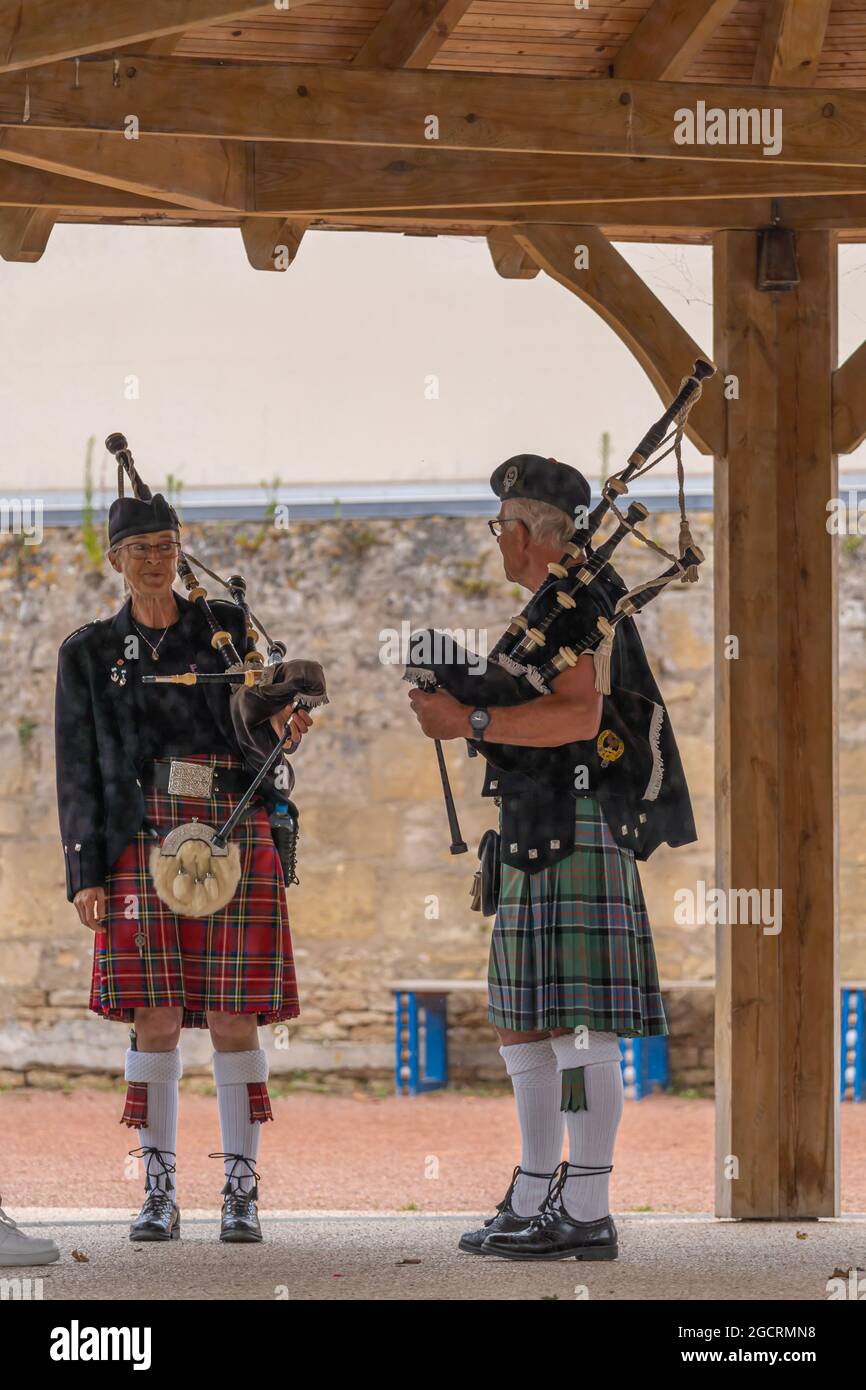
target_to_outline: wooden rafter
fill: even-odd
[[[683,200],[695,205],[719,198],[788,196],[793,203],[800,196],[866,194],[866,170],[841,167],[762,165],[724,163],[700,166],[687,162],[479,153],[429,149],[381,150],[316,144],[300,145],[184,139],[144,134],[133,140],[117,133],[67,132],[7,128],[0,130],[0,159],[75,178],[89,180],[196,209],[220,208],[275,216],[308,218],[322,213],[511,206],[545,208],[595,202],[634,204]]]
[[[617,334],[645,370],[654,387],[666,402],[674,396],[695,359],[707,355],[596,227],[581,225],[568,226],[536,224],[514,226],[514,235],[518,243],[544,271],[592,307]],[[725,419],[719,374],[706,387],[687,424],[687,434],[703,453],[724,453]]]
[[[191,137],[450,149],[698,160],[702,162],[866,166],[866,91],[778,89],[772,107],[780,111],[784,137],[778,155],[766,157],[760,144],[676,144],[677,111],[708,103],[706,84],[600,81],[467,74],[442,70],[385,72],[347,67],[250,64],[215,65],[138,57],[57,65],[0,77],[0,126],[120,131],[130,111],[136,114],[144,132]],[[766,108],[766,88],[727,86],[712,89],[724,110]],[[431,112],[438,118],[438,139],[431,141],[426,118]]]
[[[8,129],[0,131],[0,159],[77,179],[89,180],[146,197],[195,208],[244,208],[246,164],[244,145],[207,140],[193,142],[145,135],[133,140],[119,134],[96,134],[89,132],[53,132]]]
[[[194,27],[245,17],[265,9],[261,3],[233,4],[225,0],[153,0],[75,0],[71,5],[54,0],[0,0],[0,72],[31,68],[75,56],[132,46],[164,35],[179,34]],[[320,0],[290,0],[293,10]]]
[[[139,196],[123,189],[46,172],[22,165],[0,160],[0,207],[38,207],[54,209],[55,214],[82,214],[92,217],[112,215],[146,216],[151,213],[167,211],[167,204],[163,198]],[[177,209],[189,214],[190,209]]]
[[[426,68],[465,14],[473,0],[392,0],[391,5],[354,58],[354,65],[363,68]]]
[[[776,86],[811,86],[816,78],[832,0],[782,0],[768,0],[754,64],[753,80],[756,84]]]
[[[305,228],[304,223],[280,218],[246,218],[241,221],[240,226],[244,247],[250,264],[254,269],[273,272],[287,270],[296,257]]]
[[[538,275],[540,267],[515,238],[510,228],[500,228],[487,233],[487,244],[497,273],[505,279],[532,279]]]
[[[853,452],[866,438],[866,341],[859,346],[833,374],[833,448],[838,453]]]
[[[613,75],[620,79],[661,80],[678,80],[682,78],[698,54],[718,27],[734,9],[738,0],[655,0],[616,55],[613,65]]]
[[[457,223],[464,229],[474,224],[507,226],[522,222],[565,223],[582,222],[602,227],[609,235],[611,227],[630,232],[633,240],[644,227],[650,234],[670,233],[672,237],[709,240],[715,228],[762,228],[770,222],[771,204],[767,198],[742,198],[699,202],[686,199],[669,202],[603,202],[536,205],[505,204],[494,207],[465,206],[458,209],[417,208],[407,211],[350,214],[320,214],[321,220],[337,225],[380,225],[386,228]],[[801,229],[839,228],[854,234],[866,228],[866,195],[843,195],[839,196],[787,198],[779,199],[782,224]]]
[[[783,166],[766,162],[761,166],[731,162],[700,166],[688,161],[601,160],[593,157],[540,156],[409,148],[380,151],[373,149],[263,142],[255,146],[255,211],[312,214],[325,211],[427,207],[453,208],[511,203],[546,205],[586,201],[707,200],[724,196],[792,196],[866,192],[866,169]]]
[[[53,213],[44,209],[23,207],[3,210],[0,214],[0,257],[7,261],[16,262],[34,263],[41,258],[54,224]]]

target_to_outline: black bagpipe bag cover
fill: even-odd
[[[618,842],[623,843],[622,826],[629,826],[628,842],[638,860],[646,860],[662,842],[676,847],[696,842],[697,836],[687,782],[666,705],[651,670],[636,622],[629,616],[618,621],[611,659],[611,693],[605,696],[598,736],[553,748],[532,748],[472,741],[488,762],[501,771],[521,773],[557,795],[595,795]],[[409,668],[429,670],[458,701],[475,706],[514,706],[534,697],[528,684],[492,661],[480,672],[477,657],[470,657],[451,636],[426,630],[411,636]],[[612,618],[617,600],[628,590],[618,573],[608,564],[579,598],[577,607],[556,618],[549,628],[543,652],[530,660],[542,662],[562,645],[574,645],[594,626],[599,614]],[[548,609],[547,591],[555,581],[546,581],[527,612],[530,625]],[[623,751],[614,761],[604,761],[599,743],[607,731],[623,744]],[[425,643],[438,638],[440,661],[424,660]],[[588,776],[576,785],[577,769],[586,767]]]

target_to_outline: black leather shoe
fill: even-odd
[[[221,1219],[220,1241],[238,1243],[262,1241],[263,1237],[257,1212],[258,1187],[254,1186],[250,1192],[230,1191],[224,1197]]]
[[[587,1166],[562,1163],[538,1214],[522,1231],[490,1233],[483,1243],[482,1254],[520,1261],[553,1261],[573,1258],[582,1261],[612,1261],[618,1257],[618,1235],[612,1217],[608,1215],[590,1222],[579,1222],[569,1215],[561,1201],[561,1195],[570,1167],[585,1167],[584,1176],[608,1172],[612,1167],[591,1168]]]
[[[135,1241],[163,1241],[180,1239],[180,1211],[173,1199],[172,1194],[155,1186],[147,1192],[140,1212],[130,1227],[129,1239]]]
[[[530,1216],[522,1217],[514,1211],[511,1201],[518,1176],[522,1173],[532,1177],[551,1179],[554,1175],[537,1173],[522,1169],[518,1164],[514,1170],[510,1184],[503,1200],[496,1205],[496,1215],[485,1221],[483,1227],[477,1230],[464,1232],[458,1243],[458,1249],[466,1253],[479,1254],[491,1253],[483,1249],[487,1238],[493,1233],[511,1233],[525,1230],[535,1218],[537,1212]]]

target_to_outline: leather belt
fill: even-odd
[[[186,761],[179,759],[155,759],[144,768],[143,789],[155,788],[173,795],[208,799],[218,794],[242,794],[250,785],[253,779],[247,770],[236,768],[215,767],[207,763]]]

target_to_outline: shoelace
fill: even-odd
[[[161,1151],[153,1146],[147,1146],[129,1152],[129,1156],[140,1157],[145,1160],[146,1184],[146,1189],[149,1194],[153,1190],[160,1190],[158,1179],[161,1175],[165,1180],[165,1190],[170,1191],[174,1189],[174,1183],[170,1175],[176,1172],[176,1164],[168,1163],[165,1156],[169,1154],[176,1158],[174,1151]],[[155,1174],[151,1171],[151,1162],[158,1169],[163,1170]]]
[[[169,1193],[158,1187],[154,1187],[147,1190],[143,1211],[145,1209],[153,1212],[158,1216],[162,1216],[162,1210],[167,1206],[173,1206],[173,1200]]]
[[[234,1160],[231,1170],[221,1191],[224,1196],[229,1197],[235,1195],[245,1197],[257,1194],[257,1183],[261,1176],[255,1169],[254,1161],[241,1154],[216,1152],[207,1156],[214,1158]],[[247,1177],[254,1179],[254,1187],[247,1193],[243,1192],[240,1187],[236,1188],[232,1186],[236,1179],[236,1169],[239,1162],[245,1164],[248,1172],[242,1174],[238,1182]]]
[[[513,1194],[518,1178],[522,1174],[529,1177],[544,1178],[550,1179],[556,1174],[540,1173],[523,1169],[520,1165],[516,1165],[513,1171],[512,1178],[506,1193],[501,1202],[496,1204],[497,1213],[502,1213],[505,1208],[510,1205]],[[493,1217],[484,1222],[485,1226],[491,1225],[497,1218]]]
[[[571,1176],[596,1176],[612,1171],[613,1165],[600,1166],[573,1164],[564,1160],[552,1173],[547,1193],[539,1209],[539,1213],[533,1220],[533,1225],[543,1227],[558,1219],[559,1213],[555,1208],[556,1203],[560,1202],[565,1184]],[[569,1174],[569,1168],[584,1170],[579,1173]]]

